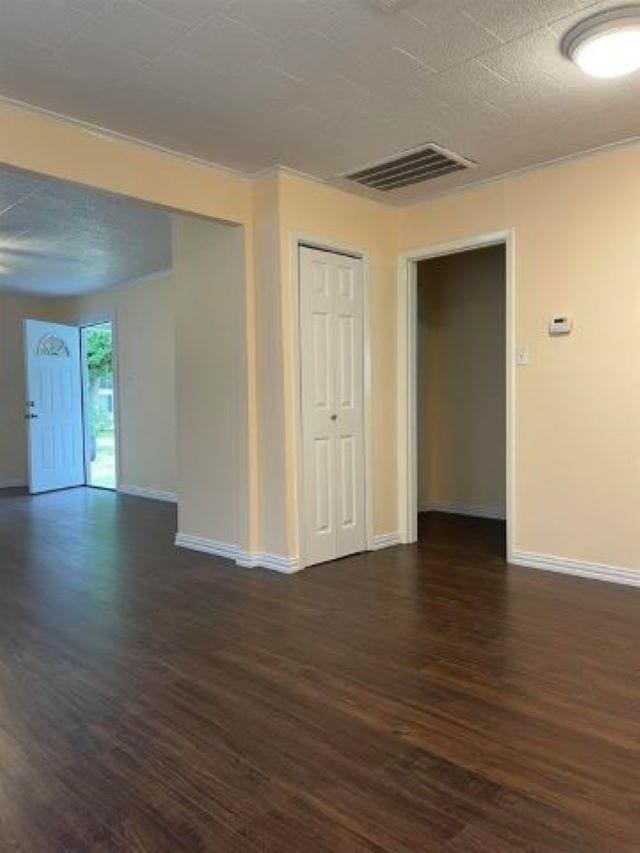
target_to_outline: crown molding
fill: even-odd
[[[59,123],[71,124],[87,134],[109,141],[121,141],[175,158],[187,161],[206,169],[215,170],[245,181],[251,182],[276,174],[288,175],[357,197],[389,209],[405,210],[448,197],[521,176],[536,171],[587,158],[603,152],[640,143],[640,135],[636,135],[548,160],[540,161],[518,169],[481,179],[456,187],[445,189],[440,192],[415,199],[407,200],[385,198],[378,199],[367,193],[359,192],[341,183],[341,176],[325,179],[281,164],[277,164],[255,172],[244,172],[192,155],[76,118],[6,96],[0,94],[0,104],[16,110],[42,116]]]
[[[281,174],[287,175],[320,184],[324,186],[332,186],[329,180],[300,171],[282,164],[275,164],[252,173],[248,173],[246,176],[253,180],[258,180]]]
[[[16,110],[42,116],[58,123],[71,124],[88,135],[103,139],[107,141],[120,141],[193,163],[207,169],[213,169],[243,180],[251,181],[251,176],[247,173],[174,149],[170,148],[95,124],[6,96],[0,94],[0,104]]]
[[[455,195],[507,180],[513,179],[531,172],[540,171],[562,165],[569,162],[582,160],[617,148],[632,147],[640,143],[640,134],[596,147],[586,149],[546,161],[542,161],[508,172],[478,180],[455,188],[450,188],[439,193],[397,204],[400,209],[404,210]]]

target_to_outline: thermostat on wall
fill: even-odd
[[[549,322],[549,334],[553,336],[556,335],[562,335],[569,334],[571,331],[572,325],[570,317],[565,315],[559,315],[551,318]]]

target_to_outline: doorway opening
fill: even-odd
[[[83,387],[83,414],[86,486],[115,490],[117,484],[115,375],[113,329],[110,321],[80,328]]]
[[[417,320],[416,361],[418,541],[426,541],[451,529],[455,541],[482,544],[493,542],[498,556],[504,556],[504,522],[506,515],[506,398],[505,375],[506,351],[505,318],[505,246],[501,244],[417,261]],[[433,518],[434,514],[458,517],[442,520]]]
[[[399,382],[398,439],[400,539],[404,542],[424,541],[454,549],[463,548],[510,559],[514,542],[515,446],[515,411],[514,234],[511,230],[477,236],[404,254],[400,261],[398,333]]]

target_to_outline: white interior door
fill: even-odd
[[[29,491],[35,493],[81,485],[85,483],[84,468],[79,330],[75,327],[28,319],[25,323],[26,380],[29,460]]]
[[[300,320],[303,480],[303,517],[304,555],[307,564],[314,564],[366,549],[363,389],[363,281],[361,260],[339,254],[300,247]]]

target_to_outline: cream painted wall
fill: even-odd
[[[506,482],[505,317],[505,246],[492,247],[432,259],[418,263],[417,293],[418,311],[418,508],[425,509],[436,506],[484,509],[491,514],[504,515]]]
[[[256,353],[255,374],[257,399],[260,471],[259,476],[259,516],[260,550],[266,553],[288,555],[297,553],[295,544],[291,543],[293,520],[289,519],[290,507],[290,489],[287,477],[294,474],[288,470],[285,424],[285,383],[283,336],[283,301],[284,283],[282,265],[281,226],[281,181],[275,173],[255,181],[254,194],[254,233],[255,245],[254,258],[256,291],[255,296],[256,322]]]
[[[66,322],[66,307],[63,300],[23,297],[0,293],[0,488],[16,485],[26,485],[28,478],[27,442],[26,423],[24,419],[26,398],[24,342],[23,337],[23,320],[27,318],[62,322]]]
[[[174,214],[172,218],[173,252],[173,272],[176,312],[176,389],[178,468],[178,529],[180,534],[247,548],[249,533],[249,508],[246,316],[245,299],[244,236],[242,228]]]
[[[374,529],[380,533],[396,530],[396,315],[395,262],[397,250],[433,246],[453,239],[514,227],[517,339],[531,347],[532,366],[517,370],[515,545],[518,549],[622,566],[640,566],[640,478],[637,445],[640,424],[638,319],[638,272],[640,268],[640,148],[632,145],[549,167],[398,211],[302,178],[279,174],[276,207],[279,246],[274,249],[262,216],[274,217],[272,203],[261,204],[255,182],[169,154],[6,105],[0,105],[0,163],[33,170],[244,226],[245,299],[242,349],[247,358],[245,446],[251,546],[284,543],[287,555],[297,552],[294,321],[292,298],[291,237],[297,232],[370,251],[372,288],[373,441]],[[275,412],[282,412],[284,426],[263,434],[264,417],[257,404],[269,398],[271,382],[259,362],[258,346],[270,333],[277,338],[267,348],[275,357]],[[286,486],[285,530],[279,529],[280,506],[273,515],[264,506],[272,485],[258,482],[273,444],[281,459],[273,471],[283,470]],[[572,313],[577,328],[569,338],[550,340],[545,333],[548,316],[559,311]],[[264,310],[272,276],[281,282],[281,320]],[[202,489],[198,470],[187,474],[180,486],[195,508]],[[183,314],[182,327],[201,328],[197,298]],[[261,245],[254,245],[254,227],[262,229]],[[197,527],[213,532],[205,518]],[[262,312],[255,301],[263,293]]]
[[[251,224],[252,182],[240,174],[142,144],[43,113],[0,101],[0,163],[91,186],[103,190],[149,201],[168,208],[247,225]]]
[[[173,154],[39,112],[6,103],[0,103],[0,163],[6,165],[88,185],[100,189],[149,201],[174,210],[242,225],[246,287],[244,293],[246,315],[243,332],[249,375],[245,376],[248,419],[244,433],[247,444],[240,452],[249,462],[247,489],[250,513],[248,538],[250,546],[255,548],[258,538],[258,448],[254,340],[253,191],[252,181],[236,173]],[[198,478],[192,483],[182,480],[182,489],[197,501]],[[197,323],[199,307],[196,302],[191,307]]]
[[[516,369],[516,462],[514,537],[517,550],[630,568],[640,568],[640,334],[640,146],[632,145],[577,159],[408,208],[402,215],[401,245],[406,250],[437,245],[474,235],[513,227],[515,239],[516,343],[530,347],[531,365]],[[575,330],[568,337],[550,338],[547,333],[548,318],[561,311],[572,315]]]
[[[243,389],[248,416],[241,455],[248,460],[247,495],[249,514],[247,538],[251,549],[297,555],[295,408],[293,401],[295,376],[292,339],[291,238],[294,231],[304,230],[318,239],[327,239],[370,252],[372,288],[377,292],[371,306],[375,342],[372,349],[374,393],[373,438],[376,463],[374,470],[374,527],[379,533],[395,530],[395,429],[394,406],[395,370],[383,340],[394,336],[394,270],[398,212],[382,205],[312,182],[280,174],[276,177],[277,201],[262,198],[259,183],[220,169],[15,106],[0,104],[0,163],[147,200],[170,208],[243,225],[245,270],[243,346],[247,366],[246,385]],[[201,487],[198,468],[181,480],[180,491],[191,494],[195,506]],[[183,323],[198,325],[201,315],[196,301],[184,312]],[[274,275],[282,302],[280,312],[271,301]],[[268,374],[260,358],[272,354],[274,373]],[[263,235],[254,247],[254,227]],[[261,297],[262,316],[255,304]],[[203,532],[206,524],[195,525]]]
[[[168,273],[139,282],[83,296],[70,301],[67,313],[73,323],[84,324],[110,319],[114,321],[118,376],[117,401],[119,412],[119,487],[134,486],[172,493],[177,492],[177,474],[174,330],[175,312],[172,275]]]
[[[27,483],[27,456],[24,414],[25,390],[22,322],[25,317],[74,324],[81,324],[107,319],[115,320],[119,380],[118,391],[120,426],[120,486],[133,485],[166,492],[175,492],[177,484],[174,369],[174,307],[171,275],[162,275],[149,280],[72,299],[47,299],[0,295],[0,485]]]
[[[372,398],[371,422],[373,470],[373,532],[385,533],[396,530],[395,481],[395,363],[386,346],[395,339],[395,265],[398,212],[376,203],[280,170],[254,182],[255,281],[258,423],[260,442],[260,510],[261,550],[295,557],[299,556],[297,494],[299,464],[296,426],[298,377],[296,349],[297,335],[294,240],[298,237],[367,254],[368,260],[371,322]]]

